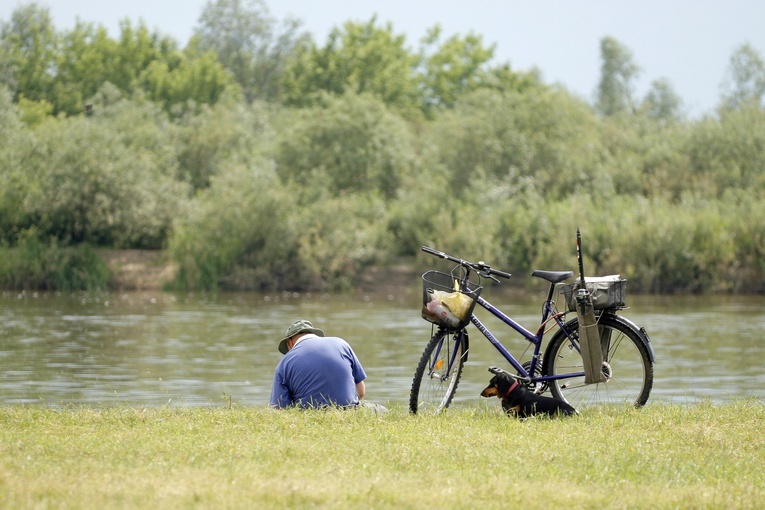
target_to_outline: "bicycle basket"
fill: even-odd
[[[423,298],[422,315],[423,319],[443,327],[456,330],[462,329],[468,324],[482,287],[472,282],[467,282],[463,289],[462,283],[450,274],[430,270],[422,275],[423,285]]]
[[[592,297],[594,310],[617,309],[621,309],[626,308],[625,302],[626,292],[626,279],[621,279],[619,275],[613,275],[602,277],[585,277],[586,288]],[[578,278],[575,283],[562,285],[561,290],[564,295],[566,302],[569,311],[576,311],[576,292],[580,287],[580,282]]]

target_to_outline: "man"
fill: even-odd
[[[314,327],[310,321],[299,320],[290,325],[277,347],[284,356],[277,365],[270,400],[270,406],[280,408],[296,405],[302,408],[318,408],[330,406],[347,407],[356,407],[365,394],[365,384],[366,374],[354,351],[346,341],[337,337],[326,337],[323,331]]]

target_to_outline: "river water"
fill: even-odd
[[[297,318],[307,318],[328,334],[343,337],[353,345],[367,373],[367,399],[393,407],[407,405],[412,376],[421,353],[431,333],[430,324],[420,318],[420,289],[414,286],[389,295],[260,293],[185,294],[158,292],[75,293],[33,293],[3,292],[0,296],[0,404],[173,406],[266,405],[270,392],[274,368],[281,356],[275,346],[288,325]],[[688,404],[704,399],[717,403],[752,397],[765,401],[765,296],[628,296],[629,309],[622,314],[647,328],[656,356],[654,387],[649,402]],[[472,326],[470,357],[454,402],[460,406],[491,405],[477,395],[490,378],[489,365],[509,366]],[[542,293],[509,294],[486,290],[483,296],[533,331],[540,319]],[[507,347],[520,358],[529,343],[490,318],[484,322]]]

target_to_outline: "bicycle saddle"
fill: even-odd
[[[539,277],[552,283],[557,283],[573,277],[573,271],[556,271],[538,270],[534,270],[530,276]]]

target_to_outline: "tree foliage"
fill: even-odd
[[[418,59],[406,48],[404,35],[394,35],[391,24],[380,28],[375,17],[363,24],[348,22],[340,29],[335,29],[331,32],[325,45],[321,47],[315,44],[309,45],[293,60],[286,73],[285,82],[285,100],[288,105],[311,106],[319,102],[324,93],[339,95],[347,93],[358,94],[370,94],[379,98],[386,104],[406,109],[416,104],[418,96],[413,72]]]
[[[635,292],[765,292],[765,116],[761,91],[762,59],[756,49],[745,45],[732,55],[729,85],[716,112],[694,121],[684,118],[680,99],[666,80],[656,79],[643,99],[634,96],[638,68],[629,49],[610,37],[601,42],[603,65],[598,100],[593,106],[558,86],[546,85],[536,72],[519,73],[492,60],[493,48],[475,34],[442,38],[436,26],[414,50],[389,24],[349,22],[332,32],[324,45],[299,35],[296,23],[279,32],[261,1],[219,0],[209,3],[187,48],[125,19],[115,40],[102,27],[80,21],[70,31],[56,32],[47,10],[35,4],[20,7],[0,29],[0,285],[16,288],[82,288],[103,286],[109,277],[95,253],[100,248],[166,249],[179,269],[177,286],[190,289],[345,289],[355,286],[370,265],[414,260],[423,244],[467,258],[481,259],[521,277],[534,269],[572,269],[576,260],[572,237],[578,226],[586,237],[586,265],[593,274],[621,273]]]
[[[588,188],[596,188],[598,192],[608,193],[611,189],[609,176],[603,173],[597,141],[597,122],[588,106],[564,92],[542,88],[526,94],[510,92],[504,94],[489,90],[481,90],[465,98],[453,111],[445,113],[433,122],[433,142],[438,148],[438,157],[444,166],[444,181],[459,193],[467,181],[485,179],[488,185],[505,187],[514,195],[533,190],[543,196],[559,197]],[[578,147],[575,158],[570,150]]]
[[[723,107],[734,110],[740,107],[749,106],[765,107],[765,60],[758,50],[746,42],[734,52],[730,59],[726,80],[723,85],[724,94],[723,99]]]
[[[494,57],[494,46],[484,47],[481,35],[469,34],[464,37],[452,36],[438,46],[442,30],[438,24],[431,29],[423,40],[424,52],[421,75],[421,87],[425,102],[425,107],[429,109],[454,107],[460,97],[484,85],[484,66]],[[431,53],[427,53],[430,47],[436,48]]]
[[[635,91],[635,81],[640,73],[640,68],[634,61],[632,51],[621,43],[612,37],[604,37],[600,42],[601,64],[601,75],[598,87],[597,108],[602,115],[609,116],[634,112],[636,108]]]
[[[49,70],[55,66],[58,53],[59,37],[53,25],[49,10],[41,8],[37,4],[31,3],[20,7],[13,11],[10,22],[3,22],[0,28],[0,82],[9,87],[17,101],[22,95],[32,100],[41,100],[50,96],[55,81]]]
[[[641,108],[645,113],[649,117],[656,120],[669,122],[677,120],[681,117],[681,109],[682,101],[676,93],[669,82],[665,79],[659,79],[652,82],[651,87],[642,104]]]
[[[70,31],[58,32],[52,24],[49,9],[30,4],[14,11],[11,23],[3,23],[0,32],[0,82],[9,87],[17,101],[23,98],[41,105],[43,101],[52,105],[51,114],[75,115],[82,112],[85,106],[104,83],[111,83],[124,93],[145,95],[168,108],[191,101],[200,104],[214,104],[233,82],[226,72],[224,67],[214,54],[191,47],[185,51],[179,50],[174,39],[150,32],[142,23],[135,26],[128,19],[120,23],[120,36],[116,40],[109,37],[105,27],[79,21]]]
[[[300,31],[301,23],[295,19],[285,19],[280,32],[275,20],[271,18],[266,4],[261,0],[215,0],[207,3],[199,19],[198,25],[194,31],[194,38],[192,45],[203,51],[211,50],[240,86],[248,100],[275,100],[280,98],[283,77],[289,58],[309,40],[309,36]]]
[[[281,178],[286,182],[292,182],[307,190],[316,189],[328,190],[331,196],[368,191],[378,192],[384,197],[393,198],[400,187],[403,176],[410,172],[413,156],[413,144],[408,126],[401,118],[389,112],[381,101],[372,96],[347,94],[339,97],[327,97],[325,105],[308,108],[300,112],[293,126],[287,130],[281,142],[277,160],[279,164]]]
[[[6,226],[0,237],[10,243],[22,231],[33,228],[43,237],[56,239],[65,245],[86,242],[95,245],[123,248],[137,247],[158,248],[163,247],[173,214],[177,213],[178,204],[187,196],[186,186],[175,178],[174,147],[168,141],[168,132],[163,129],[164,114],[148,103],[141,108],[130,102],[122,100],[108,106],[96,105],[96,114],[90,117],[80,116],[42,124],[31,136],[22,138],[14,149],[20,166],[6,169],[4,173],[8,182],[5,193],[5,206],[15,219],[14,224]]]

